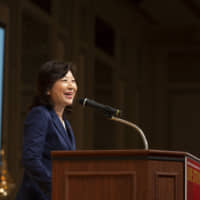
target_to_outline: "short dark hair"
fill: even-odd
[[[75,67],[72,63],[53,60],[51,61],[49,61],[42,65],[40,69],[38,74],[37,85],[37,89],[35,97],[34,96],[32,104],[30,108],[41,105],[45,106],[49,108],[53,108],[53,102],[52,102],[50,97],[47,93],[48,90],[50,90],[55,82],[65,76],[65,74],[69,71],[71,71],[74,77],[75,75]]]

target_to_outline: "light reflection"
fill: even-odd
[[[10,175],[7,168],[7,164],[4,153],[4,150],[1,150],[0,153],[1,158],[0,175],[0,197],[5,197],[9,195],[7,194],[10,194],[13,189],[14,189],[15,185],[11,177],[10,176]]]

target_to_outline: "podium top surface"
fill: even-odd
[[[136,150],[128,149],[126,150],[85,150],[65,151],[52,151],[51,154],[52,160],[78,160],[99,159],[104,159],[106,160],[111,159],[115,160],[119,159],[123,159],[130,160],[128,159],[135,160],[142,160],[140,159],[149,160],[157,160],[176,161],[180,161],[184,162],[186,157],[189,157],[199,162],[200,162],[200,159],[195,156],[191,154],[186,152],[176,151],[155,150],[151,149],[152,150]]]

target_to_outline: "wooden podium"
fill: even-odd
[[[185,200],[185,163],[186,157],[193,157],[192,155],[184,152],[161,151],[155,150],[87,150],[83,151],[56,151],[52,152],[52,200]]]

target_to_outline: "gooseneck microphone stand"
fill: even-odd
[[[119,122],[123,124],[125,124],[135,129],[139,133],[142,138],[145,148],[145,150],[148,150],[149,148],[148,142],[144,133],[138,126],[133,123],[123,119],[113,116],[112,116],[108,119],[113,120]]]

